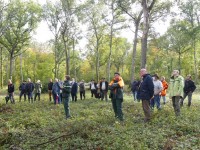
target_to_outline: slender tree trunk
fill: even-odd
[[[110,49],[109,53],[108,66],[108,80],[110,83],[110,77],[111,79],[110,75],[111,65],[112,51],[112,47],[113,35],[113,26],[111,26],[111,32],[110,36],[109,49]]]
[[[131,83],[132,83],[134,79],[135,67],[135,62],[136,54],[137,50],[136,52],[137,48],[137,42],[138,38],[137,40],[139,27],[139,22],[135,24],[135,32],[133,46],[132,62],[131,67],[131,76],[130,80],[131,78]]]
[[[57,78],[57,35],[55,38],[55,42],[54,40],[55,44],[54,42],[55,54],[55,59],[54,72],[54,79]]]
[[[22,61],[22,54],[20,54],[20,71],[21,81],[22,83],[24,79],[23,78],[23,74]]]
[[[97,46],[99,46],[97,41],[96,55],[96,80],[99,81],[99,47]]]
[[[181,53],[179,53],[179,71],[181,75]]]
[[[1,47],[0,46],[1,50],[1,55],[0,53],[1,57],[1,89],[3,89],[3,48]]]
[[[147,0],[143,0],[142,2],[143,12],[143,17],[144,19],[143,24],[143,28],[142,43],[142,47],[141,51],[142,49],[141,56],[141,68],[146,68],[146,64],[147,50],[147,41],[149,29],[149,12],[147,4]]]
[[[13,64],[14,58],[12,54],[10,56],[10,72],[9,77],[12,81],[13,68]]]
[[[195,39],[193,37],[193,44],[194,54],[193,58],[194,56],[194,67],[195,79],[195,83],[197,83],[198,79],[198,72],[197,61],[197,57],[196,52],[197,54],[196,49]]]

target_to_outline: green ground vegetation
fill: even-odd
[[[194,150],[200,149],[200,106],[199,97],[195,93],[193,103],[190,109],[186,107],[187,99],[184,106],[181,110],[181,117],[176,118],[173,111],[172,104],[169,99],[167,104],[163,106],[161,111],[154,110],[151,122],[147,123],[142,122],[144,117],[141,105],[141,102],[134,102],[131,94],[125,94],[123,109],[125,120],[123,123],[115,119],[112,109],[111,101],[107,102],[91,98],[89,93],[86,94],[87,98],[83,101],[79,100],[75,103],[70,101],[70,106],[72,117],[71,119],[66,120],[64,114],[64,109],[62,104],[56,106],[49,102],[47,94],[43,94],[40,102],[36,101],[33,105],[23,101],[19,103],[17,95],[16,98],[16,104],[5,104],[4,97],[0,97],[0,149],[48,149],[54,149],[95,150],[113,150],[144,150],[153,149],[157,150],[161,149],[168,150],[172,149],[177,150],[179,149],[184,150],[189,149]]]

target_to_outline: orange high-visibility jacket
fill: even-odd
[[[118,83],[121,88],[124,87],[124,82],[122,78],[123,77],[119,77],[119,79]],[[109,84],[110,86],[114,83],[115,79],[114,77],[111,82]]]
[[[166,94],[168,87],[168,83],[164,80],[163,82],[162,80],[163,90],[161,92],[161,96],[166,96]]]

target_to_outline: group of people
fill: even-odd
[[[144,121],[146,122],[150,121],[151,117],[151,112],[154,108],[155,104],[158,110],[162,109],[161,108],[160,99],[163,98],[163,104],[166,104],[166,98],[167,88],[169,91],[169,99],[172,99],[173,108],[176,116],[180,116],[180,106],[183,106],[184,99],[188,96],[188,106],[191,106],[192,97],[192,93],[195,91],[196,87],[194,83],[191,78],[191,74],[187,76],[185,82],[183,77],[180,75],[178,70],[174,70],[170,79],[169,84],[166,81],[164,76],[160,77],[156,74],[152,76],[148,73],[146,69],[141,69],[140,74],[141,80],[137,81],[135,80],[132,84],[131,89],[133,93],[134,100],[142,100],[142,106],[144,113],[145,117]],[[97,84],[94,80],[91,80],[90,86],[91,96],[102,100],[105,98],[106,101],[108,101],[108,90],[110,90],[109,98],[111,98],[112,106],[114,111],[115,117],[121,121],[125,120],[122,112],[123,92],[124,82],[119,72],[115,72],[113,78],[109,84],[103,77]],[[83,79],[78,84],[73,77],[71,81],[69,74],[68,76],[67,74],[63,83],[56,78],[54,83],[51,78],[48,84],[49,101],[52,101],[52,97],[53,95],[54,104],[59,104],[63,101],[65,111],[66,119],[71,118],[69,107],[69,103],[70,99],[76,102],[77,98],[78,86],[80,93],[80,100],[85,99],[85,84]],[[22,97],[24,94],[24,100],[26,100],[26,95],[28,96],[28,100],[33,102],[33,92],[35,87],[35,95],[34,100],[36,100],[37,95],[40,101],[40,96],[42,85],[39,79],[34,85],[29,78],[26,83],[25,81],[19,86],[20,94],[20,102]],[[12,103],[15,103],[14,96],[14,86],[11,80],[9,80],[8,85],[8,96]]]
[[[23,95],[24,96],[24,100],[25,102],[28,96],[28,101],[33,103],[33,100],[36,101],[37,96],[39,101],[40,101],[40,98],[42,85],[39,79],[34,85],[34,83],[30,81],[32,80],[29,78],[28,77],[27,82],[25,81],[22,82],[19,87],[20,94],[19,95],[19,99],[20,103]],[[14,84],[13,84],[11,79],[9,79],[8,82],[8,95],[6,97],[6,102],[7,104],[10,99],[11,103],[15,103],[14,93],[15,89]],[[34,94],[34,100],[33,97],[33,92]]]
[[[167,88],[169,91],[169,99],[172,99],[172,102],[174,110],[176,116],[180,116],[180,106],[183,106],[184,99],[188,96],[188,107],[192,106],[191,105],[192,97],[192,93],[195,91],[196,87],[193,81],[192,80],[191,75],[188,75],[184,82],[184,78],[180,75],[178,70],[174,70],[170,79],[169,85],[168,84],[165,80],[165,77],[161,77],[160,81],[159,78],[157,74],[156,74],[152,76],[148,74],[146,69],[141,69],[140,71],[140,75],[142,79],[139,83],[139,85],[137,82],[137,84],[133,82],[132,86],[132,90],[135,96],[136,94],[138,99],[142,100],[142,105],[145,116],[145,122],[149,121],[151,117],[151,110],[155,109],[154,108],[155,103],[158,110],[162,109],[161,108],[160,99],[163,98],[163,102],[165,105],[166,101],[166,94]],[[135,88],[135,84],[136,86],[138,88]],[[169,86],[169,90],[168,87],[168,85]]]

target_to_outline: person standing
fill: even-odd
[[[169,90],[169,98],[173,99],[172,100],[174,111],[176,116],[179,116],[180,114],[180,99],[183,98],[184,92],[183,93],[184,83],[184,79],[180,74],[179,76],[179,71],[177,70],[173,70],[172,75],[170,79]]]
[[[15,91],[14,85],[11,80],[10,78],[8,81],[8,96],[12,104],[16,103],[15,102],[14,95],[14,89]],[[6,101],[6,103],[7,103],[7,102]]]
[[[113,109],[115,114],[115,118],[120,119],[118,120],[123,121],[124,119],[122,109],[123,96],[123,92],[124,82],[122,78],[118,72],[117,72],[115,73],[114,74],[114,78],[112,80],[109,84],[109,89],[111,90],[110,93],[111,91],[111,96],[109,97],[111,97]]]
[[[19,101],[21,102],[21,98],[24,94],[24,101],[26,101],[26,81],[24,81],[20,84],[19,88],[20,92],[19,98],[20,100]]]
[[[27,79],[26,89],[28,97],[29,104],[31,99],[32,104],[33,102],[33,94],[34,88],[34,84],[32,83],[30,78]]]
[[[83,97],[85,100],[85,87],[84,80],[82,80],[79,84],[80,100],[81,99],[82,101]]]
[[[93,94],[95,96],[97,92],[97,82],[96,84],[94,80],[91,80],[90,87],[91,93],[91,97],[93,97]]]
[[[74,78],[72,78],[71,87],[72,85],[71,91],[72,101],[75,101],[76,103],[77,99],[78,86],[77,81],[76,83]]]
[[[192,80],[191,75],[187,75],[184,85],[184,96],[181,100],[181,106],[183,106],[184,99],[188,96],[188,107],[192,106],[191,105],[192,97],[193,92],[195,91],[196,87],[193,81]]]
[[[131,90],[133,94],[134,100],[135,102],[137,99],[137,94],[140,83],[140,81],[134,80],[131,85]]]
[[[52,90],[53,84],[52,79],[50,79],[48,85],[48,89],[49,99],[50,103],[52,99]]]
[[[42,85],[39,79],[35,85],[35,93],[34,100],[35,102],[38,95],[38,101],[40,101],[40,98]]]
[[[166,95],[168,87],[168,83],[166,81],[164,76],[162,76],[161,79],[162,84],[163,88],[161,92],[161,98],[163,99],[163,103],[165,106],[166,102]]]
[[[60,104],[60,98],[59,100],[60,95],[60,91],[61,87],[59,83],[57,78],[55,78],[55,82],[54,82],[52,87],[52,91],[54,102],[54,104]]]
[[[67,75],[64,77],[66,78],[62,86],[62,100],[64,104],[64,107],[66,118],[67,119],[71,117],[70,114],[69,103],[69,99],[71,91],[70,77],[71,76]]]
[[[141,99],[142,101],[142,106],[144,113],[145,117],[144,122],[149,122],[151,118],[150,104],[150,100],[153,98],[154,92],[154,86],[152,78],[150,75],[151,74],[148,74],[146,69],[144,68],[140,70],[140,75],[142,79],[138,92],[138,99]]]
[[[151,109],[154,110],[154,105],[156,104],[157,109],[160,110],[161,109],[160,100],[160,94],[163,88],[162,83],[159,79],[158,75],[156,73],[153,77],[154,90],[154,94],[153,98],[152,98],[150,103],[151,105]]]
[[[107,96],[108,88],[108,82],[104,79],[106,78],[102,78],[102,82],[101,80],[100,84],[101,98],[101,100],[103,100],[105,96],[106,103],[108,100]]]

